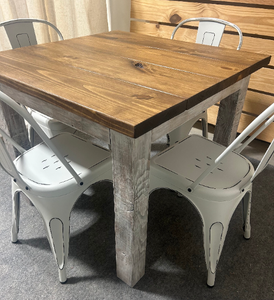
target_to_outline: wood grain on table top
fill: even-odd
[[[0,52],[0,82],[33,96],[132,137],[137,137],[141,135],[198,103],[247,76],[258,69],[268,64],[270,56],[201,45],[151,37],[137,34],[115,31],[110,33],[106,33],[6,51]]]

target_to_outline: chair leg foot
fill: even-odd
[[[53,218],[45,222],[46,225],[49,242],[57,264],[58,265],[59,279],[60,283],[64,283],[67,281],[66,270],[66,265],[68,256],[69,238],[69,217],[67,216],[63,218]]]
[[[16,243],[18,239],[19,226],[20,210],[20,196],[19,192],[14,192],[13,197],[12,216],[12,220],[11,237],[11,241],[14,243]]]
[[[215,272],[214,275],[209,269],[208,273],[207,282],[207,286],[212,288],[213,286],[214,288],[215,280],[215,274],[216,276]]]
[[[243,227],[244,233],[244,238],[248,240],[251,236],[251,226],[250,222],[251,206],[251,192],[247,192],[244,197],[242,202],[243,204],[243,215],[244,223]]]
[[[247,240],[249,240],[251,236],[251,226],[249,225],[250,226],[245,226],[244,231],[244,238]]]
[[[11,238],[11,242],[13,243],[17,243],[18,242],[17,233],[15,234],[12,233]]]
[[[59,268],[59,279],[60,283],[65,284],[67,282],[67,278],[65,269],[60,270]]]

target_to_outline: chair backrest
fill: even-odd
[[[21,18],[23,19],[16,19],[7,21],[0,23],[0,27],[2,26],[4,27],[10,42],[13,49],[18,48],[20,48],[25,46],[36,45],[37,41],[33,23],[42,23],[47,25],[54,29],[58,35],[59,39],[63,41],[63,37],[61,33],[56,26],[49,22],[45,20],[37,19],[25,19]]]
[[[16,102],[5,94],[0,91],[0,101],[4,102],[13,109],[19,114],[28,122],[41,138],[45,144],[49,147],[58,158],[64,166],[71,174],[77,182],[78,184],[82,185],[82,180],[79,176],[74,170],[64,157],[63,157],[55,146],[36,122],[26,108],[22,105]],[[20,153],[24,153],[26,150],[19,145],[7,134],[0,127],[0,135],[2,136],[0,139],[0,163],[4,170],[16,180],[22,184],[25,184],[23,179],[17,170],[10,155],[5,146],[4,140],[6,140],[12,144]]]
[[[239,27],[236,25],[227,21],[215,18],[208,18],[202,17],[204,18],[194,18],[186,19],[179,23],[174,30],[171,36],[171,39],[173,39],[175,35],[175,34],[180,27],[185,24],[191,22],[199,21],[199,24],[196,39],[196,43],[197,43],[214,46],[219,46],[220,43],[226,26],[230,26],[237,30],[237,31],[239,35],[239,43],[237,47],[237,51],[238,50],[240,49],[242,45],[243,37],[242,33]]]
[[[199,183],[217,167],[227,155],[233,151],[239,153],[252,141],[266,128],[274,121],[274,104],[272,104],[255,119],[252,123],[248,125],[242,133],[224,150],[206,170],[190,185],[190,191],[195,189]],[[251,179],[251,183],[257,175],[266,167],[274,151],[274,139],[273,139],[255,171]]]

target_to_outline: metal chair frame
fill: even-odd
[[[53,24],[46,20],[30,18],[21,18],[7,21],[0,23],[0,27],[4,27],[12,48],[14,49],[37,44],[37,40],[36,35],[33,24],[36,23],[44,24],[49,26],[57,33],[59,40],[64,40],[63,36],[59,29]],[[48,137],[52,137],[62,132],[74,132],[76,130],[58,121],[39,112],[35,110],[30,110],[36,121],[48,136]],[[30,126],[29,133],[32,146],[34,143],[34,132]]]
[[[66,268],[68,258],[69,240],[69,221],[71,211],[75,203],[80,196],[89,186],[98,181],[105,180],[112,180],[112,168],[111,155],[109,151],[94,145],[88,141],[82,139],[69,133],[63,133],[50,138],[43,131],[26,108],[13,100],[5,94],[0,91],[0,101],[9,106],[25,119],[39,135],[43,142],[28,150],[26,150],[15,142],[4,130],[0,129],[0,165],[12,178],[12,223],[11,238],[12,242],[17,242],[19,229],[20,197],[20,193],[24,193],[37,209],[44,221],[48,239],[58,267],[59,277],[60,282],[63,283],[67,281]],[[6,147],[6,142],[11,143],[21,154],[13,161]]]
[[[251,204],[252,184],[257,175],[265,168],[273,154],[274,148],[274,139],[268,148],[255,171],[251,162],[239,153],[266,128],[274,121],[274,104],[272,104],[251,123],[227,148],[201,136],[197,135],[191,135],[182,141],[175,144],[153,158],[151,162],[150,175],[150,186],[151,190],[158,188],[168,188],[177,191],[190,201],[194,205],[201,217],[203,224],[205,258],[208,271],[207,285],[214,286],[217,266],[222,250],[231,217],[241,200],[243,204],[244,228],[244,238],[249,239],[251,235],[250,217],[251,209]]]
[[[230,22],[223,20],[215,18],[208,18],[202,17],[200,18],[192,18],[184,20],[177,25],[173,31],[170,39],[174,39],[176,33],[179,28],[187,23],[192,22],[199,21],[199,25],[196,38],[196,43],[208,45],[213,46],[219,46],[226,26],[230,26],[234,28],[238,32],[239,36],[239,43],[236,50],[240,50],[242,45],[243,37],[241,30],[238,26]],[[168,144],[172,145],[176,142],[180,141],[188,135],[191,129],[198,120],[202,120],[202,133],[204,137],[208,137],[208,133],[207,112],[205,111],[199,114],[194,118],[190,120],[178,128],[174,130],[168,134]],[[209,34],[209,38],[207,37]]]

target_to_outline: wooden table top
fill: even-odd
[[[114,130],[134,138],[138,137],[159,125],[236,82],[269,63],[270,56],[196,44],[117,31],[111,32],[5,51],[0,53],[0,82],[25,93],[62,108]]]

